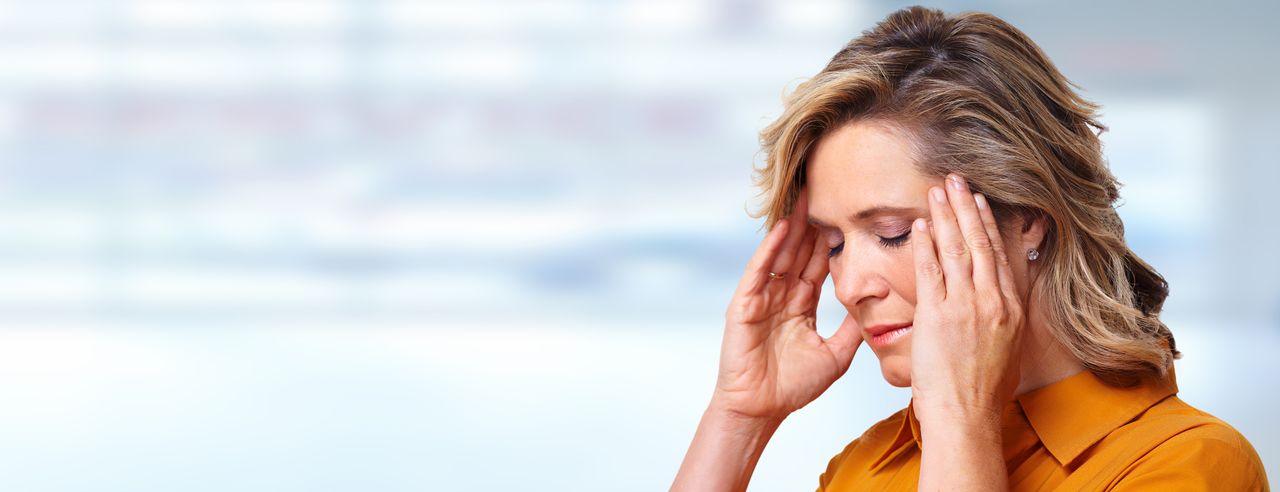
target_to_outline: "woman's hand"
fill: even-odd
[[[931,187],[929,199],[932,222],[932,233],[921,218],[915,222],[913,236],[917,294],[912,343],[912,380],[913,406],[922,424],[933,417],[954,422],[960,417],[993,418],[998,423],[1004,404],[1011,399],[1018,384],[1020,329],[1024,313],[1000,233],[984,196],[972,193],[961,178],[951,174],[946,181],[946,191]]]
[[[823,282],[829,272],[826,251],[817,245],[817,233],[807,222],[807,192],[802,191],[794,212],[768,232],[749,263],[728,307],[716,389],[670,490],[745,490],[756,464],[772,434],[790,413],[811,402],[848,370],[854,354],[862,340],[856,322],[848,316],[832,338],[824,339],[816,332],[815,313]]]
[[[807,192],[802,191],[793,213],[775,226],[766,236],[751,259],[729,305],[720,358],[720,367],[712,407],[737,417],[778,422],[815,399],[848,370],[855,352],[862,342],[857,323],[848,315],[833,337],[825,339],[816,331],[815,313],[822,286],[829,272],[828,258],[825,249],[817,246],[817,231],[807,223]]]
[[[1002,410],[1013,395],[1019,380],[1020,331],[1024,313],[998,227],[984,196],[973,194],[959,177],[952,175],[947,178],[946,191],[934,187],[929,190],[932,234],[922,218],[913,223],[913,249],[917,286],[917,298],[912,341],[912,406],[920,423],[922,442],[920,490],[1006,490],[1008,476],[1002,450]]]

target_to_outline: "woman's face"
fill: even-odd
[[[837,297],[861,327],[863,339],[879,358],[883,375],[890,384],[901,387],[910,386],[911,328],[916,304],[916,286],[913,266],[910,229],[914,218],[929,218],[927,191],[932,186],[941,186],[944,179],[920,175],[913,163],[907,140],[888,127],[872,122],[856,122],[830,132],[818,142],[809,159],[806,187],[809,199],[808,213],[810,221],[819,231],[818,246],[828,249],[830,269]]]

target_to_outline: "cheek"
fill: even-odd
[[[909,244],[892,253],[890,272],[888,279],[894,291],[908,303],[913,306],[916,304],[917,295],[916,288],[916,279],[912,254]]]

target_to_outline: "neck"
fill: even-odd
[[[1021,373],[1019,385],[1014,395],[1020,395],[1059,381],[1082,371],[1084,367],[1074,355],[1060,342],[1053,336],[1040,311],[1029,305],[1027,322],[1023,327],[1020,366]]]

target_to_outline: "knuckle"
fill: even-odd
[[[921,273],[928,277],[940,277],[943,272],[938,262],[930,260],[926,260],[921,262],[919,266]]]
[[[992,247],[992,243],[985,231],[971,231],[966,236],[967,243],[975,250],[990,250]]]
[[[1000,310],[998,307],[991,305],[991,302],[979,302],[977,311],[978,317],[986,322],[996,322],[996,320],[1000,320]]]
[[[944,244],[942,248],[942,253],[947,256],[952,257],[965,257],[968,253],[968,248],[962,243],[949,242],[951,243]]]
[[[735,301],[730,304],[726,310],[725,317],[730,323],[741,323],[746,318],[745,314],[747,309],[745,305],[746,303]]]
[[[1001,315],[1001,321],[1008,323],[1017,323],[1022,321],[1022,313],[1020,308],[1015,305],[1005,305],[1002,310]]]
[[[1010,306],[1008,315],[1011,320],[1018,321],[1023,321],[1025,313],[1021,306],[1014,305]]]
[[[1003,304],[999,298],[994,298],[989,295],[979,295],[975,300],[974,310],[979,318],[986,321],[1001,321],[1004,315],[1004,311]]]
[[[991,318],[993,320],[1000,325],[1004,325],[1009,323],[1009,310],[1006,310],[1004,306],[998,306],[992,309]]]

